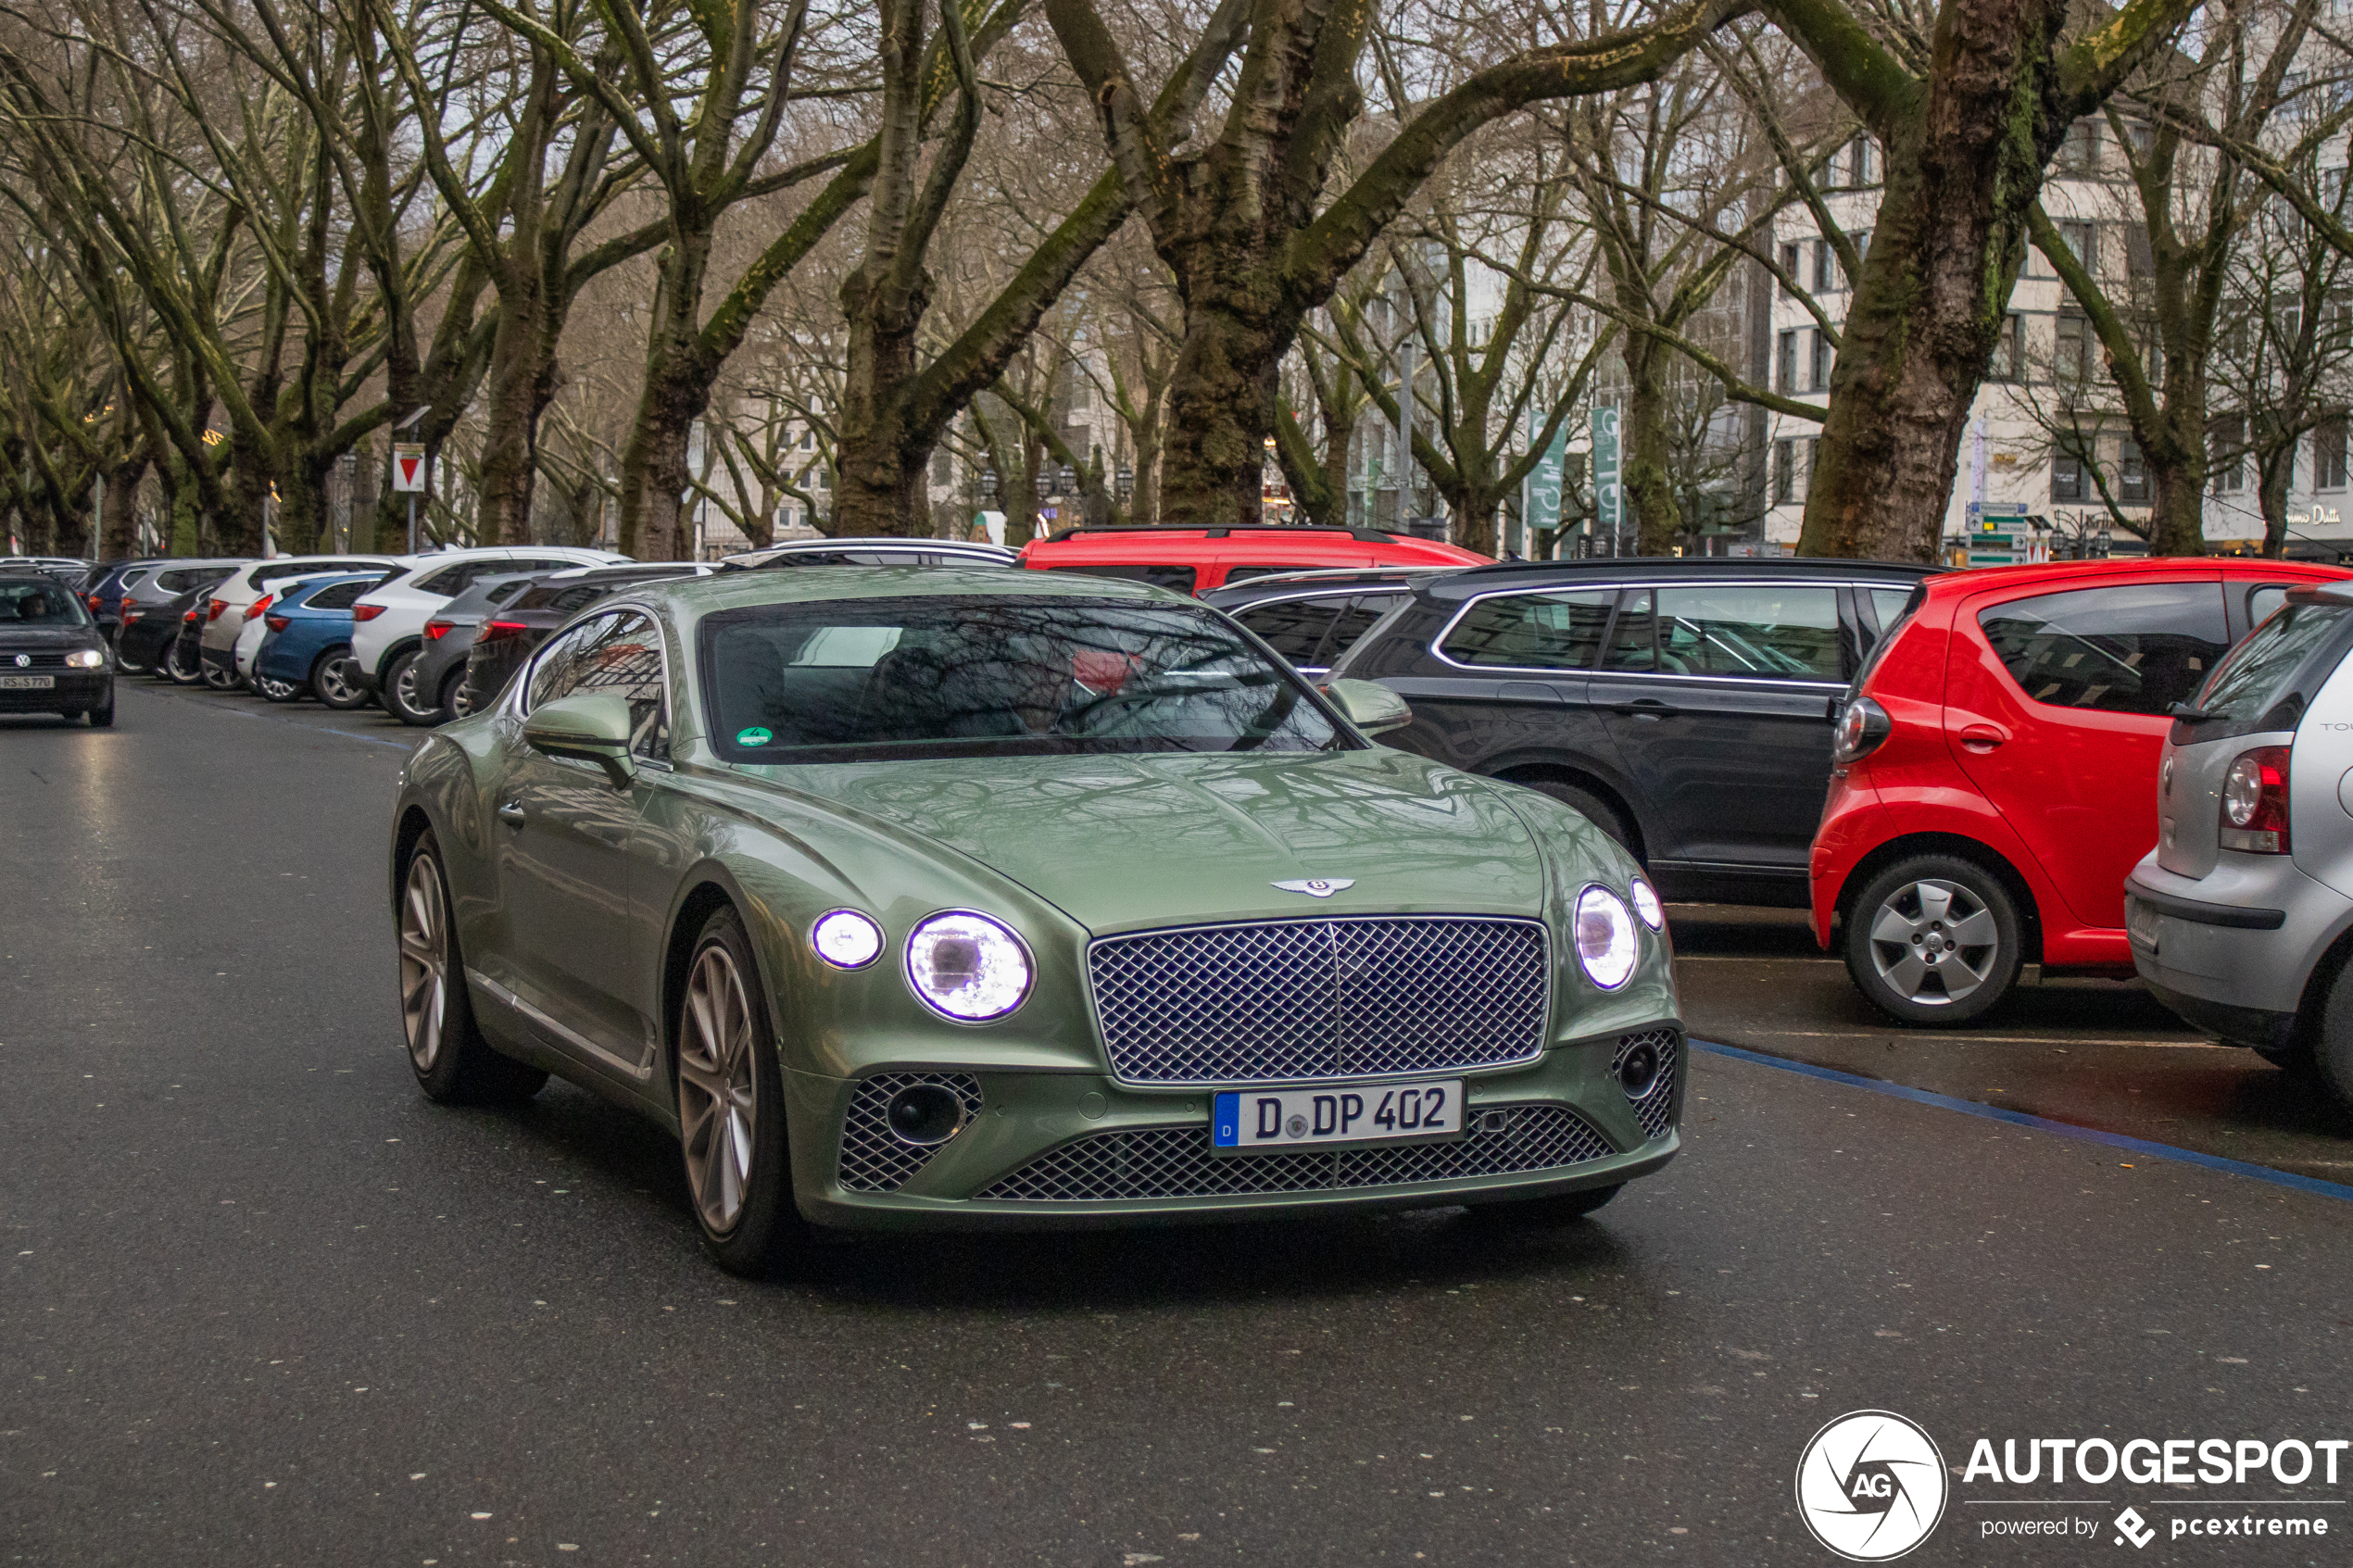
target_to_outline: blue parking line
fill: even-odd
[[[2304,1176],[2257,1164],[2101,1131],[1831,1069],[1694,1038],[1688,1042],[1695,1050],[1858,1088],[1901,1099],[2097,1144],[2161,1160],[2195,1165],[2339,1200],[2353,1201],[2353,1185]]]

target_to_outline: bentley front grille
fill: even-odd
[[[918,1085],[941,1085],[955,1094],[963,1108],[963,1124],[968,1125],[979,1116],[984,1101],[978,1079],[970,1074],[927,1072],[880,1073],[863,1080],[854,1095],[844,1123],[838,1170],[842,1187],[852,1192],[893,1192],[918,1173],[946,1144],[912,1145],[895,1135],[885,1114],[893,1098],[902,1090]]]
[[[1041,1155],[976,1195],[978,1199],[1021,1202],[1077,1202],[1315,1192],[1356,1189],[1567,1168],[1616,1153],[1607,1137],[1574,1110],[1554,1104],[1473,1108],[1467,1135],[1452,1142],[1253,1155],[1216,1155],[1206,1125],[1113,1132],[1086,1136]]]
[[[1443,916],[1283,921],[1150,932],[1097,940],[1088,955],[1096,1011],[1114,1075],[1127,1084],[1189,1086],[1361,1078],[1495,1066],[1534,1060],[1542,1050],[1551,971],[1546,931],[1537,921]]]

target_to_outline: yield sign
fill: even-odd
[[[392,487],[395,492],[421,492],[425,489],[426,448],[423,444],[395,444],[392,447]]]

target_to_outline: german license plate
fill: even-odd
[[[1357,1145],[1433,1141],[1461,1137],[1465,1125],[1461,1080],[1336,1086],[1324,1088],[1221,1092],[1213,1098],[1213,1147],[1221,1152],[1251,1153]]]
[[[55,689],[55,676],[43,674],[39,675],[0,675],[0,690],[35,690]]]

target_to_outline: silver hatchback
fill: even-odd
[[[2160,999],[2188,1021],[2285,1067],[2311,1060],[2337,1097],[2353,1104],[2353,980],[2344,977],[2353,947],[2353,583],[2289,590],[2284,604],[2221,660],[2190,704],[2178,705],[2158,771],[2158,842],[2125,883],[2127,923],[2137,972]]]

